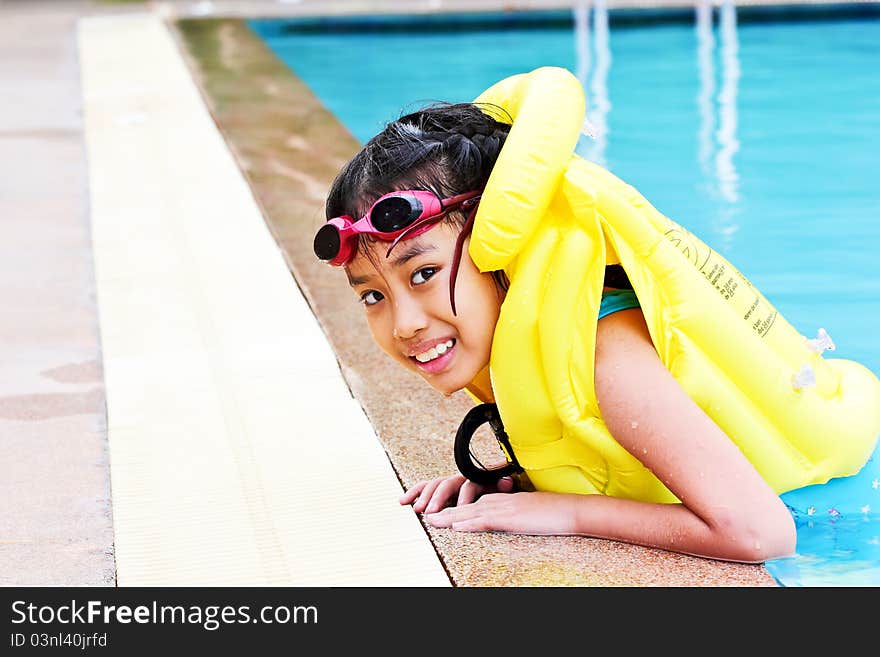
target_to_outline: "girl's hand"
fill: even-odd
[[[467,479],[462,474],[455,474],[418,483],[401,496],[400,501],[402,505],[412,504],[414,511],[419,512],[434,513],[450,505],[469,505],[487,493],[511,493],[514,489],[514,481],[509,477],[505,477],[499,480],[496,485],[486,486],[477,484]]]
[[[426,521],[434,527],[449,528],[460,531],[495,531],[537,535],[567,535],[576,533],[575,519],[578,496],[544,492],[519,492],[511,495],[489,494],[485,495],[475,502],[426,514]]]

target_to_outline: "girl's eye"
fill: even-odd
[[[379,292],[374,290],[370,290],[363,293],[360,298],[362,303],[367,306],[371,306],[377,303],[383,299],[383,295]]]
[[[423,267],[412,274],[411,282],[415,285],[420,285],[424,283],[436,274],[438,268],[432,267]]]

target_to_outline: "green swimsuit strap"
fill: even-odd
[[[630,289],[614,289],[603,292],[598,315],[598,319],[619,311],[634,308],[639,308],[640,306],[638,299],[634,291]]]

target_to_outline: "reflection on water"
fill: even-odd
[[[579,2],[574,8],[575,37],[577,58],[576,73],[585,90],[587,120],[589,124],[592,140],[585,143],[579,150],[579,154],[587,159],[606,167],[605,152],[608,141],[608,117],[611,107],[607,85],[608,74],[611,66],[611,53],[609,43],[609,27],[608,10],[605,0],[596,0],[593,9],[592,42],[595,46],[595,68],[590,69],[593,61],[590,50],[591,39],[590,12],[590,1]]]
[[[738,177],[733,158],[739,148],[739,142],[736,135],[737,127],[737,97],[740,68],[738,58],[738,41],[736,29],[736,10],[732,0],[725,0],[720,9],[719,26],[721,45],[722,83],[718,98],[720,117],[717,138],[719,149],[716,155],[715,166],[716,175],[722,197],[727,202],[734,203],[739,199],[738,190]]]
[[[576,4],[573,9],[573,13],[575,30],[576,64],[575,73],[585,90],[588,89],[588,78],[591,60],[590,53],[590,32],[589,23],[590,3],[582,1]]]
[[[727,250],[732,246],[733,238],[738,229],[735,216],[739,211],[737,204],[740,199],[739,188],[739,178],[734,162],[734,156],[739,149],[740,144],[737,138],[737,98],[740,70],[738,55],[738,40],[736,28],[736,10],[732,0],[724,0],[719,16],[720,50],[722,69],[722,82],[718,97],[719,115],[719,123],[717,133],[718,151],[715,158],[715,174],[722,202],[715,223],[715,230],[720,239],[718,245],[721,250]]]
[[[720,54],[722,79],[717,101],[719,116],[716,134],[717,150],[714,155],[714,169],[710,184],[716,190],[720,202],[714,224],[715,233],[719,236],[718,247],[726,251],[732,244],[738,225],[735,218],[739,211],[738,204],[740,200],[739,177],[733,158],[741,146],[737,136],[738,117],[737,108],[737,99],[740,74],[740,67],[738,54],[739,46],[737,32],[736,9],[732,0],[724,0],[719,11]],[[710,89],[701,92],[700,96],[707,96],[715,91],[712,47],[709,53],[709,65],[712,69],[707,76],[701,76],[701,83],[706,82]],[[711,36],[711,8],[708,12],[698,9],[698,30],[708,30]],[[709,123],[701,128],[701,137],[704,132],[712,133],[715,121],[710,115]],[[708,14],[708,28],[699,21],[706,21],[700,11]],[[700,66],[701,72],[705,64],[701,53]],[[710,113],[714,103],[710,103]]]
[[[714,98],[715,86],[714,51],[715,42],[713,31],[712,4],[710,0],[700,0],[696,7],[696,26],[699,84],[699,91],[697,99],[700,121],[700,127],[698,133],[698,158],[701,170],[707,175],[711,174],[711,162],[714,149],[713,142],[713,134],[715,127]]]
[[[609,45],[609,33],[608,14],[605,0],[596,0],[594,10],[594,24],[596,55],[596,67],[591,82],[591,89],[594,101],[594,112],[597,135],[596,140],[596,155],[598,164],[604,164],[605,159],[604,155],[609,131],[607,118],[611,108],[607,86],[607,79],[611,64],[611,53]]]
[[[736,221],[741,197],[735,157],[741,145],[737,137],[738,119],[737,102],[740,72],[736,9],[733,0],[724,0],[718,9],[718,40],[715,35],[713,0],[699,0],[695,5],[695,31],[699,88],[697,99],[699,122],[697,132],[698,164],[711,195],[719,201],[713,223],[720,250],[727,250],[739,227]],[[608,80],[612,58],[609,34],[609,20],[606,0],[583,0],[573,8],[576,52],[575,72],[585,89],[588,122],[592,139],[583,141],[577,150],[581,156],[604,166],[610,137],[609,116],[612,105],[608,88]],[[716,59],[720,61],[720,86],[716,84]]]

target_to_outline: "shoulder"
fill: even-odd
[[[595,359],[596,395],[600,396],[600,389],[616,383],[621,385],[630,381],[638,382],[648,371],[660,376],[666,370],[657,353],[650,336],[643,314],[639,308],[633,308],[612,313],[600,319],[597,324]]]
[[[629,309],[611,314],[598,321],[595,360],[595,392],[602,419],[616,440],[633,453],[641,453],[646,443],[667,440],[673,435],[703,433],[710,427],[717,429],[698,405],[678,383],[659,357],[640,309]]]

